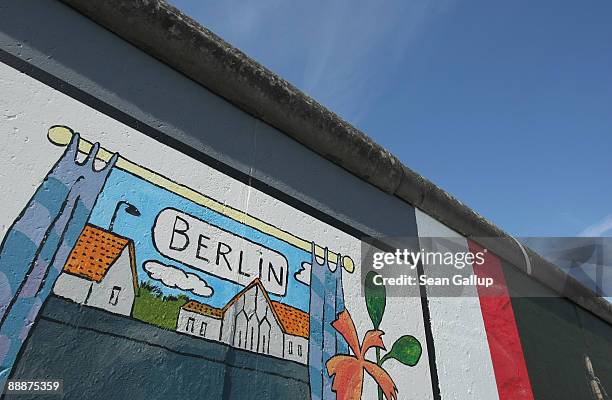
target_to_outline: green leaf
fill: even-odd
[[[404,335],[396,340],[391,349],[391,351],[386,354],[381,361],[381,365],[388,359],[394,359],[405,365],[414,366],[418,363],[422,353],[422,348],[420,342],[414,337],[410,335]]]
[[[384,285],[378,285],[374,284],[374,277],[380,274],[373,271],[367,273],[364,284],[365,299],[368,313],[375,329],[379,329],[385,309],[386,303],[386,290]]]

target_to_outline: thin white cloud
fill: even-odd
[[[406,80],[406,63],[413,44],[440,21],[439,17],[451,11],[459,0],[422,0],[382,2],[345,0],[300,2],[288,2],[280,0],[258,0],[211,2],[192,2],[184,0],[172,0],[172,2],[229,42],[277,73],[344,118],[357,125],[370,112],[371,106],[386,94],[396,89],[397,82]]]
[[[586,237],[598,237],[602,236],[606,233],[612,233],[612,215],[609,215],[601,220],[587,227],[579,233],[579,236]]]
[[[296,280],[306,285],[310,285],[311,268],[311,264],[308,262],[302,262],[302,267],[299,271],[294,274]]]
[[[150,260],[143,263],[143,268],[150,278],[161,282],[165,285],[171,288],[176,288],[204,297],[210,297],[214,292],[212,288],[203,280],[196,275],[195,274],[187,273],[180,269],[169,265],[162,264],[156,261]]]
[[[428,25],[440,11],[440,7],[435,7],[427,0],[416,0],[409,2],[383,3],[377,2],[356,2],[348,0],[337,0],[320,7],[321,13],[316,16],[316,30],[311,30],[301,40],[308,56],[305,63],[302,79],[295,82],[304,91],[351,122],[358,124],[377,100],[386,93],[393,90],[397,81],[404,78],[402,68],[413,43],[426,29]]]

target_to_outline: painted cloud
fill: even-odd
[[[187,273],[181,269],[168,265],[162,264],[156,261],[150,260],[143,263],[143,268],[151,279],[160,281],[165,285],[171,288],[176,288],[187,291],[200,296],[209,297],[213,295],[213,289],[203,280],[195,274]]]
[[[311,263],[307,262],[303,262],[301,265],[302,267],[299,271],[295,273],[295,279],[300,282],[306,285],[310,285],[311,267]]]

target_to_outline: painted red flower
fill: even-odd
[[[365,359],[366,352],[373,347],[385,348],[382,339],[383,332],[379,330],[370,330],[366,333],[362,344],[360,344],[354,323],[349,312],[345,309],[331,325],[343,336],[354,355],[334,355],[326,364],[328,375],[333,378],[332,389],[337,394],[337,400],[361,400],[364,375],[364,370],[373,378],[382,390],[387,400],[397,400],[397,389],[392,379],[384,369],[375,363]]]

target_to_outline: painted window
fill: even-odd
[[[110,297],[109,300],[109,304],[115,306],[118,304],[118,300],[120,291],[121,291],[121,287],[117,286],[114,286],[111,291]]]
[[[248,334],[247,339],[248,343],[245,344],[245,348],[252,351],[257,351],[258,344],[259,330],[259,326],[255,312],[249,316],[247,324],[247,330]]]
[[[186,327],[186,331],[192,333],[194,332],[195,319],[192,317],[188,317]]]
[[[247,318],[243,309],[236,317],[235,322],[235,329],[233,345],[241,348],[247,348],[246,331],[247,333]]]
[[[200,336],[205,336],[206,333],[207,323],[203,321],[201,324],[200,329],[200,333],[199,331]]]
[[[259,337],[258,352],[266,354],[269,354],[269,350],[270,334],[271,326],[266,317],[260,322],[259,333]]]
[[[302,355],[302,345],[299,345],[298,343],[297,348],[297,352],[299,357],[303,356]]]
[[[288,344],[288,352],[290,355],[293,354],[293,345],[292,341],[289,341]]]

